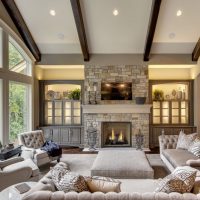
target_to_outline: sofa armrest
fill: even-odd
[[[20,157],[13,157],[15,158],[11,158],[7,160],[1,161],[0,162],[0,168],[3,168],[9,165],[19,162],[24,161],[24,158]]]
[[[194,159],[190,159],[186,161],[186,165],[193,167],[200,167],[200,159],[192,160]]]
[[[178,139],[179,136],[177,135],[160,135],[159,138],[159,142],[160,154],[162,154],[162,151],[165,149],[175,149],[177,145]]]

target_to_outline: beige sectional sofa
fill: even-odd
[[[183,166],[188,165],[195,168],[200,169],[200,159],[196,156],[190,152],[186,150],[182,149],[176,149],[177,144],[179,135],[161,135],[160,137],[159,135],[159,140],[160,154],[161,158],[171,172],[177,167],[179,166]]]
[[[105,194],[101,192],[89,193],[91,192],[83,192],[79,193],[73,192],[65,193],[61,191],[57,191],[54,184],[52,180],[51,174],[50,172],[40,180],[35,187],[34,187],[24,196],[23,200],[80,200],[173,200],[200,200],[200,194],[196,195],[191,193],[179,194],[181,193],[172,193],[168,194],[164,193],[153,193],[158,184],[158,180],[148,179],[130,179],[126,180],[124,179],[120,179],[121,183],[121,192],[119,193],[110,192]],[[57,165],[64,165],[64,163],[60,163]]]

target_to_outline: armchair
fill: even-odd
[[[36,166],[41,166],[45,164],[49,163],[54,160],[56,160],[59,162],[61,156],[59,156],[53,157],[49,156],[47,152],[40,149],[43,145],[45,142],[44,134],[43,134],[42,130],[35,130],[37,131],[32,131],[19,134],[18,136],[19,142],[22,146],[22,157],[31,159],[38,165]]]
[[[0,191],[11,185],[21,182],[28,181],[38,181],[39,179],[39,170],[37,166],[29,159],[25,160],[23,158],[19,157],[15,157],[4,161],[0,161]]]

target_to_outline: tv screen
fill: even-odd
[[[118,83],[114,82],[116,83],[101,83],[101,100],[132,100],[132,83]]]

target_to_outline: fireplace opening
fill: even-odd
[[[131,123],[129,122],[102,122],[102,147],[130,147],[131,145]]]

